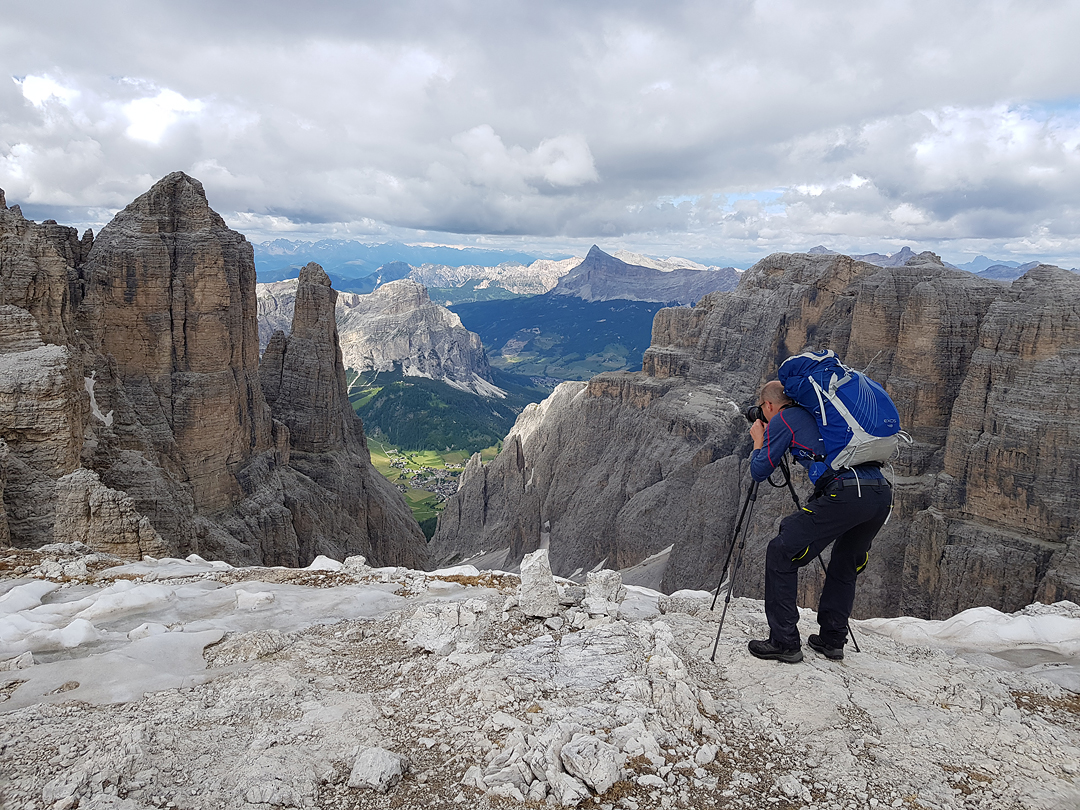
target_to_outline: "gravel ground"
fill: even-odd
[[[437,577],[400,569],[394,573],[233,570],[198,574],[198,580],[280,582],[325,589],[376,579],[405,597],[402,605],[376,618],[344,620],[285,632],[272,627],[228,633],[203,651],[206,668],[188,684],[113,705],[63,699],[79,682],[63,684],[45,701],[4,712],[30,668],[0,672],[0,802],[3,809],[72,808],[457,808],[572,806],[643,810],[647,808],[1070,808],[1080,807],[1080,697],[1042,679],[983,668],[947,651],[906,646],[863,632],[860,651],[837,663],[812,653],[796,666],[756,660],[746,653],[745,641],[766,633],[760,602],[734,599],[715,662],[709,661],[718,618],[692,599],[671,603],[664,614],[638,606],[626,616],[593,615],[572,604],[551,620],[527,618],[514,605],[515,577]],[[358,753],[372,746],[406,757],[408,772],[385,793],[348,785]],[[0,561],[0,576],[33,578],[48,560],[13,551]],[[66,588],[109,582],[109,570],[92,561],[85,576],[67,577]],[[804,635],[815,629],[806,613]]]

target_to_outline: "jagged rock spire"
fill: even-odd
[[[365,452],[362,424],[349,405],[335,317],[336,291],[331,288],[329,278],[321,266],[311,261],[300,273],[291,335],[287,337],[280,331],[275,333],[263,355],[260,374],[264,394],[276,417],[289,427],[292,449],[302,452],[323,452],[334,449],[347,449]]]

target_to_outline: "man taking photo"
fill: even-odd
[[[831,660],[842,660],[848,632],[848,620],[853,606],[857,575],[866,567],[873,538],[887,520],[892,504],[891,488],[876,462],[834,471],[822,462],[825,450],[815,417],[788,397],[780,380],[765,383],[758,398],[764,421],[755,421],[749,429],[755,446],[749,461],[753,481],[765,481],[787,453],[806,468],[816,491],[805,506],[782,520],[779,533],[767,546],[765,580],[765,610],[770,630],[769,639],[749,641],[749,653],[759,658],[795,663],[804,659],[798,627],[797,589],[799,568],[811,563],[834,541],[818,608],[819,634],[809,635],[808,646]]]

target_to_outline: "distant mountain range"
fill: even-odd
[[[1044,263],[1039,261],[1024,263],[1007,260],[996,260],[980,255],[969,262],[957,265],[942,261],[944,266],[954,269],[963,270],[984,278],[1002,281],[1011,281],[1021,277],[1030,270]],[[909,260],[919,256],[909,246],[905,246],[899,251],[890,255],[878,253],[851,255],[851,258],[883,267],[898,267],[906,265]],[[817,255],[842,255],[837,252],[820,245],[807,251],[807,253]],[[1072,268],[1071,272],[1080,273],[1077,268]]]
[[[469,265],[455,267],[444,265],[425,264],[417,268],[411,268],[406,277],[428,287],[435,300],[445,299],[457,303],[468,300],[486,300],[491,298],[527,295],[541,295],[553,289],[558,281],[582,261],[579,256],[560,260],[541,259],[526,265],[516,262],[505,262],[493,267]]]
[[[626,300],[599,302],[587,301],[571,296],[549,293],[542,296],[521,297],[509,300],[470,302],[452,306],[466,328],[479,334],[493,368],[532,378],[535,384],[551,387],[564,380],[585,380],[603,371],[640,368],[642,355],[650,343],[653,317],[664,304]]]
[[[734,289],[740,274],[733,268],[715,268],[682,258],[655,259],[627,252],[612,257],[595,245],[584,259],[504,261],[494,265],[468,264],[455,267],[427,262],[416,268],[404,261],[387,262],[360,280],[330,277],[341,292],[337,299],[337,321],[344,364],[356,372],[355,405],[369,427],[403,446],[420,446],[438,436],[437,447],[488,447],[508,431],[518,411],[563,380],[584,380],[604,371],[639,368],[644,351],[649,345],[654,314],[665,305],[692,303],[711,291]],[[297,282],[284,280],[257,284],[260,342],[265,347],[275,329],[289,330]],[[435,302],[456,300],[453,314]],[[344,250],[340,244],[323,243],[325,250]],[[280,250],[298,248],[296,243],[277,243]],[[379,370],[381,375],[362,375],[366,370]]]
[[[432,303],[424,286],[407,279],[394,279],[370,294],[339,293],[336,300],[335,316],[344,366],[354,372],[399,370],[407,376],[425,377],[486,398],[502,398],[505,394],[493,382],[480,337],[464,328],[458,316],[442,306]],[[256,284],[260,348],[265,350],[275,330],[291,331],[297,292],[297,280]]]
[[[332,278],[361,279],[372,275],[385,265],[394,262],[401,262],[416,266],[425,264],[472,265],[491,267],[505,262],[532,263],[537,256],[516,251],[413,245],[390,243],[371,245],[355,241],[329,239],[312,242],[280,239],[253,245],[259,282],[267,282],[295,278],[302,267],[309,261],[317,261]],[[335,289],[344,289],[335,284]]]
[[[919,255],[908,246],[904,246],[901,250],[891,255],[879,253],[857,254],[851,254],[852,259],[883,267],[900,267],[906,265],[909,260],[915,258]],[[820,245],[806,251],[812,255],[843,255]],[[946,262],[941,262],[947,267],[954,269],[966,269]]]
[[[293,278],[305,261],[316,260],[323,264],[336,290],[366,295],[387,282],[406,278],[428,287],[433,300],[449,304],[543,294],[553,292],[593,301],[628,300],[689,305],[708,292],[735,288],[740,272],[732,267],[707,266],[693,260],[676,257],[658,259],[624,251],[609,254],[594,245],[585,258],[537,259],[501,251],[460,250],[392,244],[373,246],[335,240],[308,243],[279,240],[254,246],[261,284]],[[374,267],[377,259],[388,260]]]

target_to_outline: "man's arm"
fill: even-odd
[[[766,425],[760,422],[755,423],[751,428],[751,434],[754,439],[755,448],[750,457],[750,468],[752,479],[759,482],[766,480],[776,468],[791,444],[793,436],[790,428],[785,421],[777,415]]]

